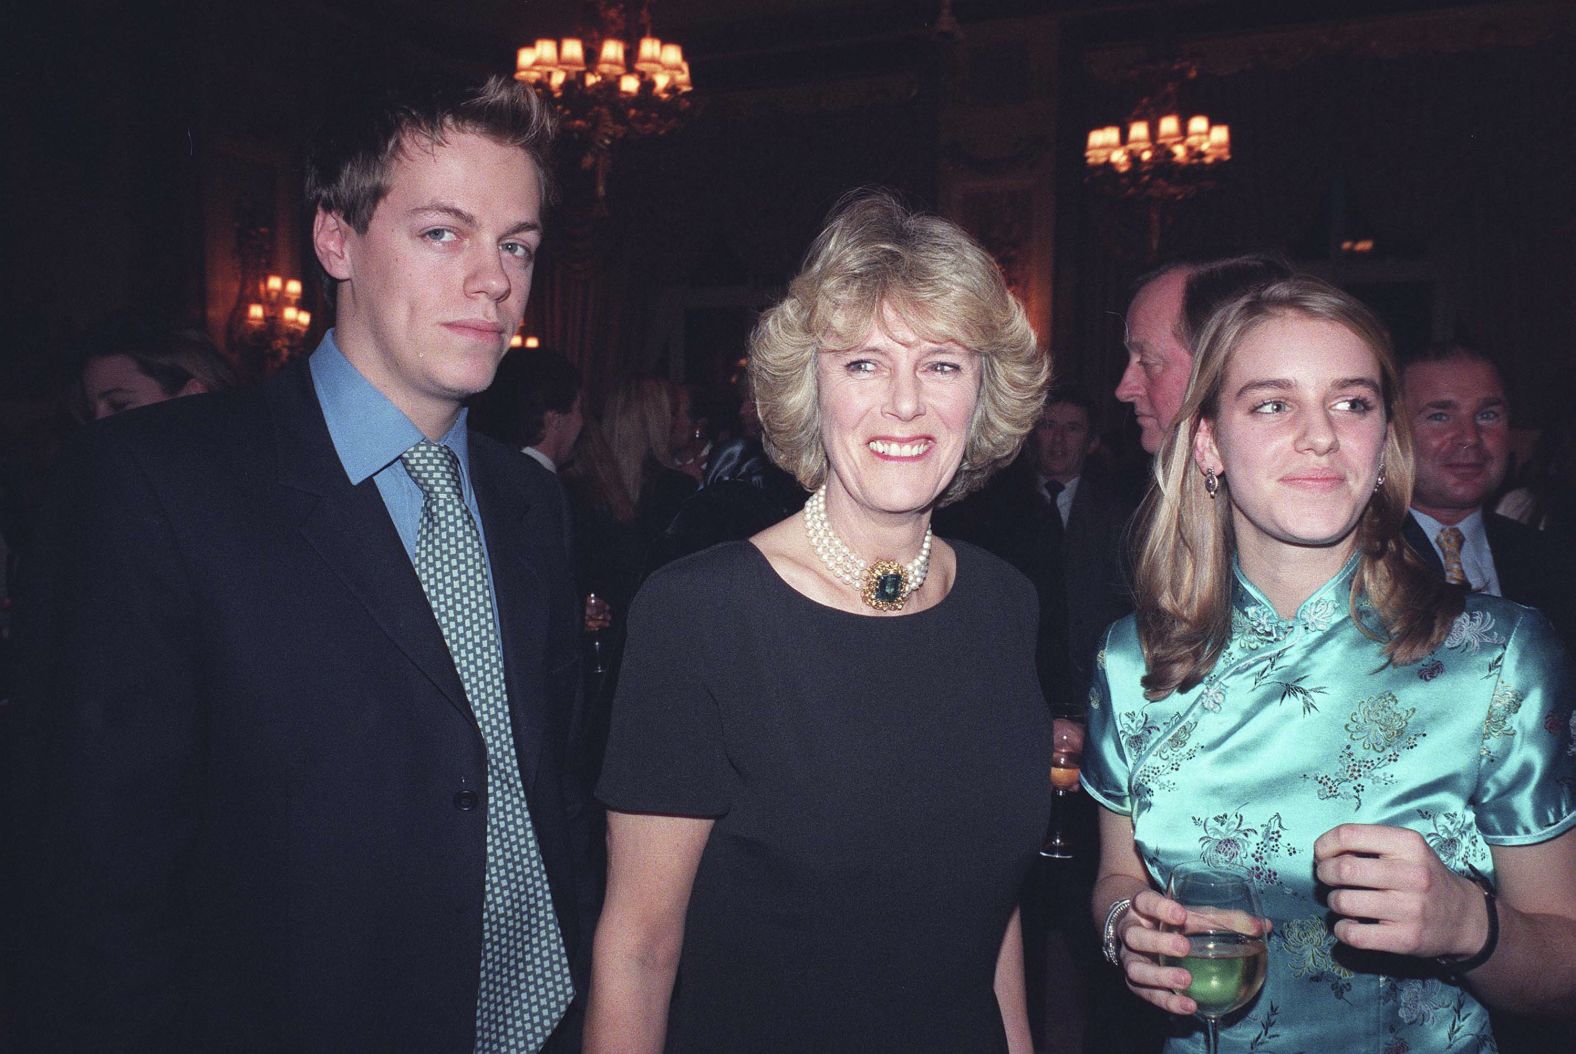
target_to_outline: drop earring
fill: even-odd
[[[1219,478],[1215,472],[1210,469],[1205,469],[1205,475],[1204,486],[1207,494],[1213,500],[1216,496],[1220,487]]]

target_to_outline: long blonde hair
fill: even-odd
[[[672,453],[669,447],[673,422],[679,399],[677,387],[670,381],[650,377],[625,379],[608,397],[602,417],[604,432],[629,505],[638,507],[642,493],[651,477],[662,467],[672,467]]]
[[[1387,431],[1383,456],[1384,477],[1355,527],[1359,564],[1348,599],[1351,618],[1366,635],[1383,642],[1385,655],[1396,664],[1415,662],[1439,644],[1464,605],[1464,591],[1446,584],[1412,552],[1402,535],[1414,480],[1412,435],[1404,418],[1393,413],[1400,380],[1385,327],[1362,302],[1313,276],[1299,275],[1253,290],[1220,307],[1202,329],[1185,400],[1154,465],[1155,481],[1139,512],[1137,532],[1136,604],[1139,634],[1146,660],[1145,693],[1151,700],[1194,687],[1212,670],[1230,635],[1234,540],[1228,479],[1221,477],[1219,498],[1211,499],[1194,462],[1194,442],[1201,421],[1216,417],[1225,376],[1233,355],[1251,332],[1270,319],[1292,315],[1339,324],[1363,341],[1378,361]],[[1373,606],[1377,626],[1360,616],[1359,601],[1365,596]]]

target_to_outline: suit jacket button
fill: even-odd
[[[479,803],[479,796],[474,790],[461,790],[454,795],[453,801],[456,808],[462,811],[473,811]]]

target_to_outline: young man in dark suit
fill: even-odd
[[[314,248],[335,289],[336,324],[309,360],[294,362],[257,390],[182,400],[126,414],[92,429],[62,465],[21,618],[25,669],[12,801],[17,817],[20,1045],[26,1050],[431,1051],[578,1049],[572,1001],[584,985],[590,918],[580,779],[566,767],[578,688],[577,623],[560,491],[549,473],[515,451],[467,431],[463,399],[488,386],[524,311],[541,231],[543,156],[553,122],[530,91],[498,78],[480,88],[424,90],[341,115],[307,164]]]

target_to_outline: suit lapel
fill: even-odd
[[[1409,511],[1403,524],[1403,537],[1422,561],[1443,577],[1444,567],[1441,559],[1422,526]]]
[[[428,602],[373,479],[352,487],[332,445],[304,360],[271,390],[283,509],[332,571],[397,647],[471,723],[475,722],[461,683]]]
[[[526,790],[532,789],[539,766],[539,754],[547,738],[542,709],[547,614],[546,581],[535,565],[537,546],[525,523],[531,506],[521,488],[505,486],[491,449],[472,436],[471,447],[471,476],[485,531],[502,636],[505,671],[516,750]]]

